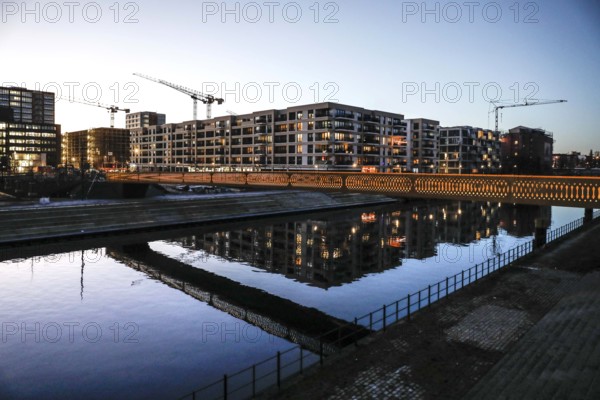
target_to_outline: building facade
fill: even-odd
[[[444,127],[439,130],[439,173],[461,174],[482,173],[498,173],[501,167],[500,158],[500,142],[498,133],[490,130],[486,130],[469,126],[458,126],[454,127]]]
[[[129,161],[130,157],[130,134],[128,129],[110,128],[94,128],[94,129],[70,132],[65,133],[63,137],[63,164],[73,165],[74,167],[79,168],[88,164],[90,168],[107,170],[125,168]]]
[[[573,151],[567,154],[553,154],[553,166],[552,164],[554,170],[573,170],[578,167],[579,167],[583,158],[580,152]]]
[[[542,129],[537,129],[519,126],[502,135],[502,158],[503,172],[513,174],[552,174],[553,134]]]
[[[403,121],[403,115],[334,103],[317,103],[280,110],[266,110],[243,115],[228,115],[207,120],[150,126],[131,129],[131,147],[132,167],[144,171],[191,169],[228,171],[237,170],[335,170],[377,172],[400,171],[404,156],[402,145],[406,140],[406,125]]]
[[[438,171],[439,153],[439,121],[432,120],[428,119],[419,118],[405,120],[407,133],[406,138],[406,161],[401,168],[401,172],[430,173],[435,173]]]
[[[146,127],[166,124],[166,115],[154,112],[144,111],[142,112],[130,113],[126,115],[126,129],[134,129]]]
[[[55,124],[55,93],[30,90],[18,87],[0,87],[0,169],[5,171],[28,172],[38,167],[49,166],[55,166],[60,162],[61,140],[61,132],[60,125]]]

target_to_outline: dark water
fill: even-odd
[[[210,299],[210,288],[196,286],[165,267],[167,258],[206,271],[303,306],[313,307],[330,316],[350,320],[475,264],[496,253],[505,251],[531,238],[536,216],[545,216],[558,226],[582,216],[583,211],[576,209],[504,206],[474,203],[451,203],[443,205],[383,207],[290,218],[285,221],[252,224],[215,232],[192,230],[168,239],[150,240],[146,249],[156,256],[143,263],[136,259],[135,250],[124,253],[119,246],[7,260],[0,264],[0,318],[2,333],[0,340],[0,398],[176,398],[196,388],[292,346],[290,342],[277,336],[278,320],[268,315],[260,315],[261,323],[251,324],[239,318],[239,312],[222,293],[218,302]]]

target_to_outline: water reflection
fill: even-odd
[[[546,227],[548,227],[552,218],[552,207],[545,207],[530,205],[514,205],[508,204],[501,207],[500,212],[500,226],[507,231],[508,234],[518,237],[530,236],[536,230],[536,220],[541,220],[546,221]]]
[[[267,271],[284,275],[289,278],[323,288],[337,286],[354,281],[367,274],[381,272],[402,265],[404,260],[411,259],[424,260],[437,256],[440,243],[465,245],[487,238],[495,238],[499,233],[499,227],[510,229],[509,233],[518,231],[518,237],[534,234],[534,224],[529,220],[542,214],[550,219],[550,207],[530,206],[509,206],[492,203],[455,202],[448,204],[433,204],[410,207],[385,207],[367,211],[347,211],[314,218],[277,223],[226,231],[193,235],[170,241],[191,250],[201,252],[229,261],[242,262]]]

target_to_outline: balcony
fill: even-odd
[[[355,117],[354,113],[337,110],[337,111],[333,113],[333,117],[336,119],[348,119],[353,120],[356,118]]]
[[[364,115],[363,120],[365,122],[369,122],[379,124],[381,123],[381,120],[379,116]]]
[[[363,128],[363,132],[370,133],[374,133],[379,134],[380,132],[380,128],[372,125],[364,125]]]
[[[381,144],[380,140],[378,136],[370,135],[363,135],[360,141],[360,143],[367,144],[379,145]]]

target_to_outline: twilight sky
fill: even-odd
[[[31,89],[44,89],[110,105],[167,113],[168,123],[192,119],[192,101],[183,94],[131,74],[138,72],[226,98],[226,104],[213,107],[213,116],[279,108],[324,100],[439,120],[443,126],[468,125],[494,129],[489,99],[501,99],[507,104],[530,99],[566,99],[569,103],[506,109],[502,114],[500,129],[508,129],[520,125],[543,128],[554,133],[556,152],[600,150],[597,116],[600,99],[600,2],[592,0],[414,2],[385,0],[289,1],[109,1],[90,2],[0,1],[0,85],[24,84]],[[109,125],[109,116],[104,109],[58,101],[57,120],[68,131]],[[124,127],[124,114],[117,114],[117,127]],[[205,106],[199,106],[199,118],[205,118]]]

